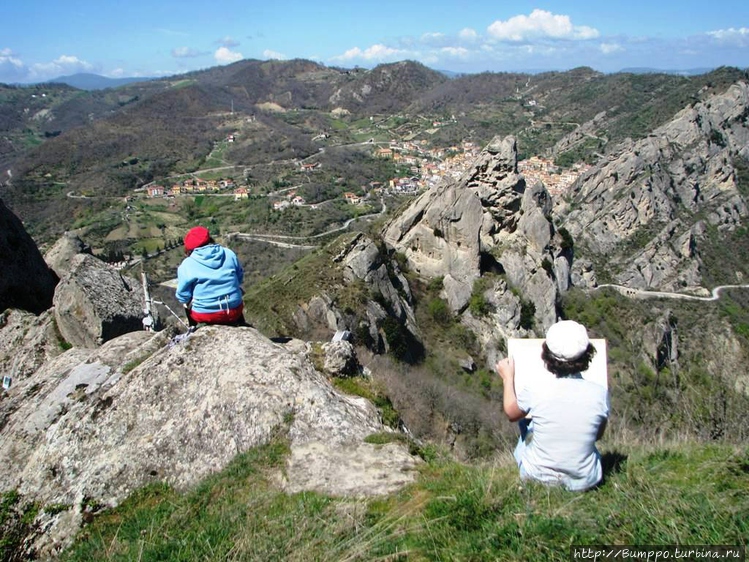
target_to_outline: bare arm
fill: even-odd
[[[596,437],[596,441],[600,440],[603,436],[604,433],[607,426],[607,419],[604,419],[600,425],[598,429]]]
[[[514,377],[515,373],[514,360],[510,357],[497,362],[496,369],[503,382],[503,408],[505,413],[510,421],[513,422],[520,420],[528,413],[519,408],[517,401],[514,384]]]

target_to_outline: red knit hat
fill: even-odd
[[[184,245],[186,250],[190,251],[207,244],[210,239],[210,234],[207,228],[201,226],[197,226],[189,230],[184,239]]]

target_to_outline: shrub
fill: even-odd
[[[553,277],[553,266],[551,262],[548,258],[544,258],[541,265],[544,270],[551,277]]]
[[[380,327],[384,332],[390,352],[395,359],[408,363],[418,363],[423,359],[424,351],[423,345],[413,336],[405,326],[392,317],[387,317],[381,322]]]
[[[482,293],[478,293],[474,292],[471,296],[469,302],[469,309],[472,315],[476,317],[480,317],[485,315],[489,313],[491,309],[491,306]]]
[[[536,310],[535,304],[531,301],[521,300],[520,327],[526,330],[531,330],[534,324],[534,317]]]
[[[567,229],[563,227],[558,228],[558,232],[562,238],[561,249],[564,250],[574,250],[574,244],[573,239],[571,235]]]
[[[429,291],[439,292],[441,289],[442,291],[444,278],[441,276],[431,279],[427,287]]]
[[[453,316],[446,301],[440,298],[435,298],[428,302],[428,307],[430,315],[440,326],[447,327],[453,322]]]

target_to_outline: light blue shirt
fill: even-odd
[[[542,482],[561,484],[571,490],[585,490],[597,484],[603,478],[600,457],[595,445],[597,435],[600,427],[609,415],[608,390],[599,384],[577,377],[558,378],[546,371],[543,375],[543,384],[521,389],[517,396],[518,407],[532,416],[529,435],[519,443],[515,453],[520,469],[521,477],[534,479]]]
[[[242,302],[242,294],[243,270],[234,251],[216,244],[198,247],[179,265],[177,278],[178,282],[176,297],[179,302],[186,304],[192,301],[191,307],[195,312],[208,313],[237,308]]]

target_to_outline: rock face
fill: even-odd
[[[383,237],[387,244],[405,255],[411,270],[427,278],[443,277],[443,295],[454,312],[462,312],[468,304],[476,280],[486,274],[504,275],[508,283],[494,283],[491,290],[512,291],[521,296],[512,297],[518,302],[533,303],[535,321],[542,330],[556,320],[556,300],[559,291],[568,288],[570,272],[569,256],[562,250],[561,238],[555,231],[550,219],[552,204],[549,194],[542,184],[527,186],[524,177],[517,172],[517,149],[514,137],[495,138],[484,150],[472,167],[458,180],[443,184],[426,192],[384,229]],[[503,317],[502,330],[510,333],[523,332],[518,315],[511,318]],[[499,300],[501,296],[485,295],[491,300]]]
[[[91,254],[91,248],[80,239],[75,233],[69,232],[65,232],[63,236],[45,253],[44,258],[49,267],[56,273],[59,278],[63,277],[68,273],[72,259],[78,254]]]
[[[77,347],[93,348],[113,338],[126,333],[141,330],[145,300],[141,283],[130,277],[125,276],[91,255],[83,254],[75,254],[71,260],[66,275],[62,278],[54,296],[55,316],[60,331],[65,340]]]
[[[300,333],[320,338],[330,337],[331,333],[340,330],[362,333],[367,331],[370,348],[380,351],[388,348],[387,336],[380,328],[382,322],[389,318],[402,325],[413,335],[418,334],[413,309],[413,296],[408,282],[397,261],[385,256],[371,238],[359,233],[344,243],[342,249],[331,259],[337,266],[341,282],[351,286],[359,286],[365,296],[378,295],[376,300],[368,299],[363,317],[359,318],[341,309],[336,300],[323,291],[311,298],[309,302],[299,306],[293,316],[293,321]]]
[[[92,500],[109,506],[117,504],[133,490],[151,481],[166,481],[180,489],[190,487],[205,476],[224,467],[236,455],[270,440],[281,427],[292,444],[288,470],[278,478],[287,490],[315,489],[330,493],[360,495],[387,493],[413,479],[416,461],[401,445],[383,447],[362,442],[367,435],[384,430],[374,407],[366,399],[339,394],[308,360],[303,345],[275,344],[251,328],[215,327],[203,327],[177,345],[167,346],[165,333],[134,332],[112,340],[95,350],[74,348],[52,358],[33,372],[17,379],[2,403],[4,423],[0,429],[0,456],[4,461],[0,490],[18,489],[20,493],[43,504],[65,504],[73,506],[57,523],[57,534],[69,537],[80,522],[83,504]]]
[[[59,277],[48,267],[38,249],[18,218],[0,201],[0,267],[2,271],[0,278],[0,312],[9,308],[15,308],[38,314],[51,307],[55,288]]]
[[[747,218],[748,207],[738,188],[739,178],[733,159],[749,157],[749,127],[746,116],[749,109],[749,85],[739,82],[722,94],[683,110],[669,123],[655,130],[647,138],[622,145],[616,155],[601,163],[579,179],[572,189],[570,208],[564,209],[564,223],[575,240],[576,249],[590,257],[605,257],[609,279],[613,282],[641,289],[675,290],[699,285],[701,281],[700,241],[707,229],[734,230]]]

